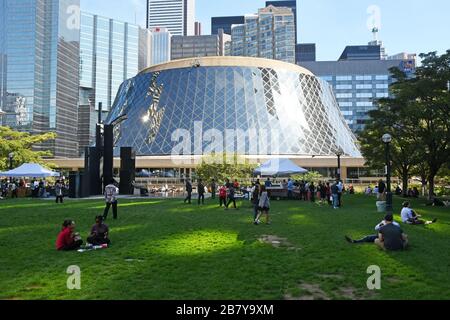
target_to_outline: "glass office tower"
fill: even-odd
[[[66,157],[75,156],[77,152],[77,128],[73,124],[77,122],[78,85],[79,81],[79,0],[0,0],[0,109],[5,112],[2,118],[2,125],[9,126],[17,130],[34,133],[54,132],[58,135],[56,139],[41,145],[33,146],[37,150],[49,150],[57,157]]]
[[[123,81],[134,76],[138,72],[139,52],[139,27],[128,23],[122,22],[88,13],[81,12],[80,65],[80,87],[94,89],[95,93],[95,104],[102,102],[104,111],[108,110],[114,101],[118,88]]]
[[[139,70],[139,60],[142,68],[149,67],[146,65],[148,50],[149,38],[145,33],[141,32],[138,26],[104,17],[82,12],[81,17],[80,46],[80,100],[78,113],[80,119],[79,128],[79,147],[80,153],[95,140],[95,127],[98,117],[99,102],[102,103],[103,118],[105,117],[113,104],[118,90],[123,81],[136,75]]]

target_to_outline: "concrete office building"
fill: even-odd
[[[224,34],[222,30],[219,30],[219,34],[215,35],[191,36],[184,37],[182,36],[173,36],[171,40],[171,60],[175,60],[182,59],[200,57],[217,56],[221,56],[225,55],[226,47],[226,43],[230,43],[231,36]]]
[[[346,48],[339,61],[302,62],[300,65],[310,70],[320,78],[329,82],[333,87],[338,103],[343,114],[352,131],[356,133],[364,129],[365,125],[369,119],[368,112],[376,108],[376,100],[380,98],[384,98],[389,96],[389,86],[393,81],[389,68],[396,67],[409,74],[413,74],[415,67],[415,60],[402,59],[392,60],[381,60],[380,51],[380,46],[375,46],[368,51],[358,49],[365,46],[356,46],[357,50]]]
[[[1,118],[1,124],[17,130],[36,134],[50,132],[54,132],[58,135],[55,140],[33,147],[37,150],[49,150],[57,157],[67,157],[76,156],[78,144],[76,123],[78,118],[77,109],[78,101],[80,32],[79,27],[79,11],[73,8],[79,8],[79,0],[32,0],[26,1],[0,0],[0,108],[4,113]]]
[[[151,29],[159,27],[166,27],[172,35],[188,36],[195,35],[195,0],[147,0],[147,29]]]

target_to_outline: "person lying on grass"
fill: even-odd
[[[378,237],[378,234],[372,234],[374,235],[369,235],[362,238],[358,240],[354,240],[348,236],[345,236],[345,238],[349,243],[356,244],[367,243],[371,243],[373,244]],[[375,231],[379,232],[379,230],[387,224],[386,220],[384,220],[375,226]],[[397,227],[400,228],[400,224],[394,221],[393,220],[392,224]]]
[[[60,251],[67,251],[76,250],[80,248],[83,242],[79,234],[75,232],[75,222],[72,220],[65,220],[62,225],[62,229],[58,235],[56,242],[56,249]]]
[[[408,238],[401,228],[394,225],[393,222],[393,215],[388,214],[385,218],[386,225],[380,228],[379,233],[379,237],[375,240],[375,244],[380,248],[384,250],[394,251],[403,250],[407,248],[408,242]]]
[[[437,222],[437,218],[431,221],[427,221],[419,219],[421,216],[416,213],[415,211],[410,208],[410,203],[408,202],[404,202],[403,204],[403,208],[401,212],[401,214],[402,222],[407,224],[416,225],[427,225],[432,224]]]
[[[109,229],[107,225],[103,223],[103,215],[102,217],[101,215],[96,217],[96,223],[92,226],[90,235],[87,239],[87,242],[95,246],[96,245],[110,244],[110,240],[108,237],[109,233]]]

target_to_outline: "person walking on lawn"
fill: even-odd
[[[204,197],[205,190],[205,186],[203,184],[202,180],[200,179],[197,186],[198,194],[198,205],[200,205],[200,201],[203,205],[204,203],[205,195]]]
[[[262,186],[260,192],[259,200],[258,205],[258,209],[260,212],[255,220],[254,224],[256,225],[259,224],[259,219],[263,213],[266,217],[266,224],[271,224],[270,217],[269,219],[270,204],[270,200],[269,195],[265,187],[266,186]]]
[[[116,220],[118,216],[118,205],[117,196],[119,192],[118,188],[116,187],[114,183],[115,183],[114,179],[111,179],[110,184],[108,184],[105,188],[105,199],[106,205],[104,210],[103,219],[105,221],[106,221],[110,207],[112,206],[113,212],[113,219]]]
[[[187,179],[185,188],[187,193],[187,197],[184,199],[184,203],[189,202],[187,203],[191,204],[192,196],[192,191],[193,189],[192,184],[189,179]]]
[[[230,184],[228,191],[228,201],[225,209],[228,210],[230,204],[233,203],[234,209],[238,210],[237,209],[235,198],[235,189],[233,184]]]

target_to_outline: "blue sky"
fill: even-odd
[[[429,1],[419,0],[297,0],[298,8],[298,30],[300,42],[317,42],[317,60],[337,60],[346,45],[355,44],[365,44],[373,38],[366,23],[371,16],[367,12],[369,7],[374,5],[379,8],[381,24],[379,38],[384,41],[388,54],[395,54],[401,52],[419,53],[423,52],[436,51],[443,53],[450,48],[450,0],[433,0]],[[146,5],[146,0],[81,0],[81,10],[133,23],[136,22],[145,27]],[[238,15],[249,13],[254,13],[266,3],[262,0],[196,0],[196,16],[198,21],[202,22],[203,34],[210,34],[210,17],[215,16]]]

